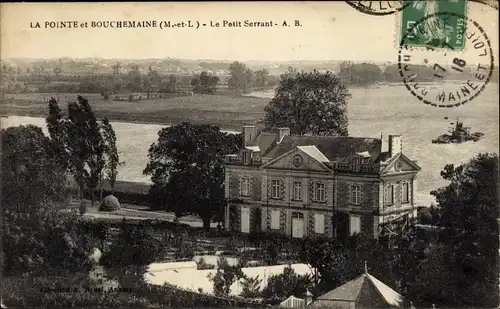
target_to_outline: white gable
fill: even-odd
[[[304,152],[313,158],[320,162],[330,162],[328,158],[322,153],[318,150],[316,146],[312,145],[314,146],[297,146],[298,149]]]
[[[274,168],[294,170],[326,171],[330,171],[329,167],[324,164],[330,161],[314,146],[300,146],[270,161],[263,166],[263,168]],[[296,164],[298,160],[301,164]]]

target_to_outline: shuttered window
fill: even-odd
[[[280,211],[278,210],[272,210],[271,213],[271,229],[275,230],[279,230],[280,228]]]
[[[351,235],[358,234],[361,232],[361,217],[358,215],[351,215],[350,218],[350,233]]]
[[[315,214],[314,217],[314,229],[316,234],[324,234],[324,223],[325,219],[323,214]]]

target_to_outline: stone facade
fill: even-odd
[[[228,155],[225,162],[225,191],[230,211],[226,210],[226,228],[235,231],[248,230],[245,224],[250,225],[250,232],[257,230],[269,231],[274,230],[272,224],[279,232],[296,237],[301,237],[325,235],[330,237],[348,233],[358,232],[369,237],[378,237],[382,225],[411,211],[414,204],[413,197],[415,178],[420,168],[400,152],[390,153],[383,152],[377,140],[368,140],[373,144],[366,146],[361,138],[331,139],[331,152],[335,152],[344,141],[353,145],[342,146],[347,149],[358,147],[351,153],[342,154],[348,157],[364,156],[363,165],[352,165],[348,163],[339,163],[338,153],[330,154],[335,160],[327,157],[330,138],[308,138],[305,146],[296,145],[303,137],[291,137],[287,140],[287,130],[282,131],[275,141],[264,143],[253,130],[248,134],[244,134],[246,148],[238,155]],[[250,215],[242,218],[251,222],[242,222],[241,207],[250,207]],[[402,149],[402,144],[398,146],[392,149]],[[274,211],[279,209],[279,219]],[[323,220],[322,225],[316,220]],[[267,133],[266,138],[273,137]],[[387,196],[392,192],[392,197]]]

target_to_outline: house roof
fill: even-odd
[[[277,138],[277,134],[273,133],[271,133],[261,132],[255,139],[253,142],[249,143],[249,146],[258,146],[260,149],[263,155],[265,155],[270,148],[274,145]]]
[[[323,136],[314,137],[312,136],[285,136],[279,144],[274,144],[270,146],[265,156],[271,158],[275,158],[299,146],[314,146],[320,152],[330,161],[335,161],[340,162],[349,160],[357,154],[365,151],[369,152],[375,149],[375,147],[381,147],[381,139],[358,137],[345,137]]]
[[[379,280],[368,273],[364,273],[358,277],[331,291],[324,294],[317,298],[317,301],[332,300],[350,301],[355,302],[358,298],[363,288],[364,287],[371,286],[376,289],[387,304],[388,305],[398,307],[403,304],[403,297],[391,288]],[[366,281],[370,285],[365,285]]]

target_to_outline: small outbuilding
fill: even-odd
[[[306,308],[333,308],[337,309],[380,308],[414,308],[411,302],[405,299],[397,292],[376,278],[365,271],[365,273],[337,288],[320,296]]]

